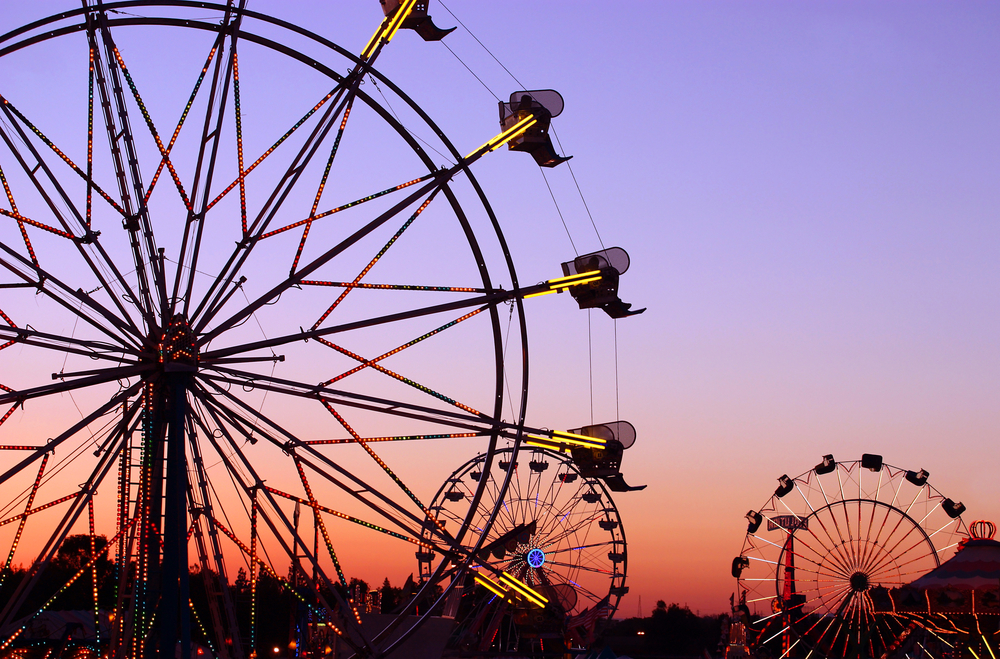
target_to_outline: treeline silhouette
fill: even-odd
[[[70,585],[65,585],[92,561],[90,535],[68,536],[54,558],[40,576],[19,610],[16,619],[30,616],[43,609],[47,611],[94,611],[94,597],[92,569],[96,568],[98,608],[104,611],[114,611],[118,606],[121,577],[115,564],[101,553],[108,543],[105,536],[94,536],[94,550],[100,557]],[[297,623],[304,619],[310,606],[318,607],[319,599],[302,572],[291,567],[285,578],[276,578],[261,568],[256,587],[256,644],[258,648],[285,647],[295,638]],[[209,594],[218,594],[225,586],[230,590],[243,642],[249,643],[251,596],[251,581],[246,569],[240,567],[233,582],[223,584],[217,572],[192,565],[189,569],[189,593],[195,614],[192,618],[192,641],[211,648],[208,636],[212,635]],[[401,587],[392,586],[387,577],[378,591],[378,608],[373,613],[395,613],[411,600],[415,587],[410,578]],[[29,570],[23,567],[3,571],[0,586],[0,602],[7,602],[23,580],[29,577]],[[346,589],[339,583],[333,584],[343,599],[362,598],[356,605],[364,612],[371,586],[363,580],[351,578]],[[319,591],[331,606],[336,606],[332,592],[327,587]],[[129,585],[135,576],[135,566],[131,565],[124,582]]]
[[[661,599],[649,617],[609,621],[596,641],[596,647],[608,646],[618,655],[627,655],[635,659],[649,659],[671,657],[718,657],[724,615],[700,616],[686,607],[673,602],[669,606]]]

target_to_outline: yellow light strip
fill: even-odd
[[[485,577],[477,573],[474,576],[475,581],[489,590],[498,596],[504,598],[507,596],[507,591],[502,589],[502,587],[486,577]]]
[[[586,279],[568,282],[557,284],[552,284],[551,287],[554,290],[580,285],[603,279],[601,275],[597,275]]]
[[[516,124],[502,133],[496,136],[466,156],[467,160],[485,148],[490,152],[498,148],[508,141],[513,139],[533,125],[538,122],[533,115],[529,115]]]
[[[602,447],[606,446],[606,440],[600,438],[587,436],[561,431],[553,431],[554,437],[566,438],[570,438],[587,443],[596,444]]]
[[[361,59],[368,59],[375,44],[377,44],[381,36],[385,30],[384,26],[386,21],[384,21],[373,35],[361,54]]]
[[[981,638],[983,639],[984,643],[989,651],[992,658],[996,659],[996,655],[994,654],[993,650],[985,636],[981,634]],[[977,617],[977,621],[978,623],[978,619]]]
[[[553,442],[550,440],[544,440],[541,438],[536,438],[532,439],[525,440],[526,445],[549,449],[558,452],[565,450],[569,453],[569,448],[561,444]]]
[[[386,39],[387,44],[391,40],[413,8],[416,3],[416,0],[407,0],[398,10],[394,19],[395,25],[391,24]]]
[[[386,19],[379,27],[362,52],[361,58],[366,59],[371,56],[382,37],[385,37],[386,43],[390,41],[398,30],[406,17],[412,10],[417,0],[406,0],[397,10],[391,19]]]
[[[530,444],[532,440],[546,444],[546,447],[552,447],[561,446],[567,444],[589,448],[605,448],[607,444],[606,440],[563,432],[553,431],[553,435],[551,439],[547,437],[528,434],[529,440],[525,442]]]
[[[553,289],[552,290],[548,290],[524,296],[524,299],[527,299],[558,292]]]
[[[600,275],[600,270],[587,271],[589,272],[579,273],[563,277],[552,279],[548,281],[549,284],[553,284],[566,281],[573,280],[580,278],[589,277],[595,275]]]
[[[536,604],[543,607],[549,600],[525,584],[516,579],[505,571],[501,573],[501,579],[502,583],[510,586],[527,599]]]

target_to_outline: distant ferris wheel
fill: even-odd
[[[737,580],[740,602],[738,606],[747,628],[747,643],[758,652],[775,657],[880,657],[895,646],[907,626],[885,606],[889,590],[906,585],[934,568],[953,553],[967,532],[960,515],[966,508],[941,494],[927,482],[929,474],[924,470],[912,471],[884,464],[880,455],[865,454],[861,460],[838,462],[829,454],[814,468],[794,478],[782,475],[777,489],[764,506],[747,514],[748,526],[742,552],[733,560],[732,573]]]

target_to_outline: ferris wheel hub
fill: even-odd
[[[163,366],[164,371],[173,372],[182,371],[196,371],[199,353],[195,335],[185,315],[181,314],[175,314],[165,328],[158,343],[158,355],[159,361]]]
[[[527,553],[526,560],[529,566],[536,569],[540,568],[545,563],[545,554],[541,549],[533,548]]]
[[[868,576],[864,573],[859,571],[851,575],[850,580],[850,585],[853,591],[858,592],[864,592],[870,588],[870,582]]]

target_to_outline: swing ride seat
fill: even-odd
[[[618,295],[619,278],[628,269],[630,261],[626,251],[618,247],[613,247],[576,257],[573,261],[561,263],[564,276],[576,275],[591,272],[600,272],[600,278],[588,283],[567,287],[570,293],[581,309],[599,308],[615,319],[643,313],[645,309],[632,310],[630,303],[623,302]]]
[[[408,16],[404,20],[400,26],[403,29],[413,29],[424,41],[439,41],[457,28],[455,27],[443,29],[436,26],[428,13],[429,0],[418,0]],[[384,14],[387,18],[396,12],[401,4],[399,0],[380,0]]]
[[[606,442],[604,448],[595,448],[575,446],[570,450],[573,460],[582,475],[586,478],[601,478],[611,491],[620,492],[634,491],[643,489],[647,486],[629,486],[625,481],[620,471],[623,452],[634,444],[636,436],[634,427],[628,421],[617,421],[588,426],[568,431],[575,434],[602,439]]]
[[[530,115],[537,121],[518,136],[508,142],[508,150],[529,152],[539,166],[552,168],[572,158],[557,155],[548,132],[552,118],[560,114],[564,106],[563,98],[555,90],[535,90],[533,91],[516,91],[511,94],[509,102],[499,102],[500,125],[505,132]]]

